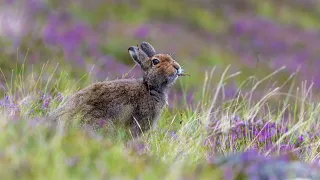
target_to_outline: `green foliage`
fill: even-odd
[[[1,151],[0,164],[0,175],[6,179],[59,179],[100,179],[109,178],[134,179],[138,178],[147,179],[178,179],[182,177],[186,178],[207,179],[220,179],[224,177],[224,173],[221,169],[207,161],[207,157],[210,153],[227,154],[233,152],[244,151],[257,143],[259,148],[263,148],[267,142],[258,142],[257,137],[249,135],[236,141],[230,140],[231,134],[222,134],[219,146],[208,146],[204,145],[208,137],[211,137],[211,133],[215,133],[219,137],[218,131],[227,132],[234,115],[239,115],[249,122],[251,118],[258,116],[263,118],[268,117],[275,122],[280,120],[285,107],[276,111],[271,111],[266,107],[270,107],[268,98],[262,97],[260,101],[255,101],[250,98],[239,96],[227,101],[219,94],[223,91],[222,87],[226,80],[233,77],[226,69],[223,73],[219,83],[212,89],[211,81],[216,73],[212,71],[206,75],[203,91],[196,108],[190,107],[186,104],[182,107],[176,107],[174,111],[166,109],[156,127],[145,133],[141,138],[133,140],[125,133],[125,129],[119,128],[112,132],[108,130],[95,132],[86,127],[80,128],[74,123],[69,126],[63,126],[53,127],[46,123],[45,114],[58,105],[59,101],[55,97],[48,110],[43,108],[43,100],[39,96],[33,100],[30,106],[21,109],[20,117],[10,117],[5,109],[1,110],[2,116],[0,120],[0,147]],[[29,72],[24,72],[22,67],[17,70],[11,81],[18,82],[12,84],[9,89],[18,93],[16,101],[20,101],[19,97],[29,96],[33,94],[39,94],[38,89],[46,90],[43,92],[56,92],[48,89],[57,89],[64,94],[73,93],[80,85],[70,86],[69,77],[64,73],[55,76],[61,79],[50,85],[33,83],[32,79],[24,79]],[[291,126],[287,134],[279,134],[271,139],[276,144],[280,143],[287,138],[292,144],[296,142],[296,134],[302,133],[307,129],[312,129],[318,109],[314,103],[307,100],[308,94],[304,94],[305,103],[301,103],[298,97],[296,101],[296,114],[301,120],[290,122]],[[301,158],[306,161],[312,161],[316,156],[316,148],[312,157],[306,155],[310,151],[302,151]],[[209,127],[217,122],[222,123],[217,132]],[[276,97],[276,93],[271,90],[265,94]],[[237,178],[244,179],[244,173]],[[311,143],[319,143],[317,139]],[[33,115],[28,114],[33,109]],[[285,101],[279,100],[280,105]]]
[[[251,148],[256,148],[266,155],[279,155],[281,145],[299,145],[291,151],[299,152],[298,157],[301,161],[312,162],[318,158],[320,138],[316,135],[319,128],[318,118],[320,109],[306,83],[296,88],[296,76],[286,71],[272,69],[268,60],[260,59],[258,52],[256,62],[251,61],[249,65],[242,62],[246,58],[225,47],[225,42],[237,38],[226,33],[231,29],[230,18],[224,14],[198,4],[190,4],[180,0],[176,1],[166,0],[158,2],[147,0],[139,0],[130,2],[114,1],[85,7],[80,3],[50,1],[50,8],[57,10],[67,8],[73,19],[85,21],[95,32],[99,41],[97,49],[101,50],[102,54],[109,56],[129,67],[133,64],[125,48],[143,40],[159,41],[159,46],[167,46],[171,54],[171,48],[182,49],[177,59],[190,76],[180,78],[173,88],[181,97],[179,102],[173,101],[154,128],[138,139],[133,140],[129,133],[121,127],[114,129],[104,129],[94,132],[86,127],[80,128],[75,123],[67,127],[52,128],[46,124],[46,115],[60,105],[59,94],[65,98],[96,80],[91,74],[90,63],[94,65],[97,60],[95,56],[84,53],[85,65],[79,66],[77,61],[64,55],[64,47],[48,45],[31,33],[21,40],[21,46],[17,49],[12,48],[15,42],[0,36],[1,46],[11,49],[0,54],[1,85],[0,96],[1,103],[9,97],[12,104],[0,104],[0,176],[4,179],[110,179],[184,179],[223,179],[226,172],[212,163],[209,157],[245,151]],[[250,1],[250,5],[255,5],[258,16],[266,17],[282,24],[297,25],[305,29],[318,28],[319,20],[313,10],[309,13],[302,9],[289,6],[278,6],[274,1],[256,2]],[[262,127],[256,135],[248,132],[242,137],[234,137],[233,128],[237,116],[246,125],[255,120],[263,119],[269,122],[282,124],[289,131],[279,132],[267,140],[261,139]],[[146,24],[170,25],[152,37],[147,34],[145,39],[140,37],[132,37],[136,28]],[[161,39],[175,32],[166,30],[174,27],[182,28],[171,38]],[[44,17],[38,15],[35,19],[41,25],[47,23]],[[113,27],[119,33],[104,35]],[[176,47],[175,43],[164,43],[160,40],[165,41],[179,42],[181,47]],[[306,44],[297,44],[297,49],[302,49]],[[245,175],[240,173],[238,179],[246,179]],[[192,102],[187,98],[191,94],[195,97]],[[233,83],[237,85],[234,89],[228,87]],[[296,137],[305,137],[302,143]],[[207,39],[207,34],[212,35],[212,40]],[[223,68],[231,64],[230,70]],[[187,41],[183,40],[189,36],[193,36]],[[208,143],[208,138],[216,141]],[[200,43],[192,42],[198,38]],[[86,48],[77,51],[86,52]],[[110,23],[103,28],[105,22]],[[250,51],[250,47],[242,51]]]

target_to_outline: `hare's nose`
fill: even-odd
[[[181,69],[179,64],[178,63],[174,63],[173,66],[176,70],[178,73],[180,69]]]

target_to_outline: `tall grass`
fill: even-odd
[[[90,78],[90,73],[77,82],[68,78],[68,74],[64,72],[57,73],[58,66],[49,69],[47,62],[39,73],[25,71],[26,64],[16,68],[13,72],[11,77],[4,77],[6,84],[2,91],[0,126],[0,174],[3,179],[128,179],[176,179],[183,178],[220,179],[226,176],[224,169],[215,164],[219,157],[224,157],[233,153],[254,150],[266,156],[275,156],[287,154],[301,161],[317,163],[320,142],[318,134],[320,107],[318,102],[314,102],[312,98],[312,84],[308,86],[305,82],[296,87],[293,73],[284,84],[276,85],[271,77],[284,69],[282,68],[260,80],[250,77],[240,85],[233,97],[226,97],[226,85],[241,72],[229,73],[229,65],[222,74],[218,74],[215,68],[205,74],[202,91],[198,92],[199,98],[194,104],[185,104],[181,107],[176,107],[172,110],[167,109],[163,114],[157,125],[136,140],[124,135],[125,131],[117,129],[114,135],[102,132],[93,132],[90,128],[64,127],[53,128],[46,125],[46,114],[54,109],[63,102],[66,97],[80,88],[93,82]],[[261,84],[268,84],[273,83],[266,89],[259,88]],[[213,77],[221,77],[219,82],[214,82]],[[186,83],[184,79],[180,82]]]

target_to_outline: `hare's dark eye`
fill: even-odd
[[[152,61],[153,65],[156,65],[161,62],[157,59],[153,59]]]

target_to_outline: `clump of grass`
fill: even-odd
[[[12,77],[6,79],[5,95],[1,101],[0,136],[0,161],[1,177],[8,179],[39,179],[44,177],[48,179],[92,178],[97,179],[109,178],[134,179],[138,178],[147,179],[177,179],[182,178],[221,179],[229,173],[234,177],[258,176],[251,172],[250,168],[264,168],[261,164],[251,166],[247,164],[256,162],[255,157],[261,160],[261,156],[291,155],[284,161],[273,160],[269,163],[287,163],[285,167],[291,167],[289,163],[297,161],[317,163],[318,158],[319,144],[318,127],[319,103],[312,101],[310,88],[304,82],[301,88],[284,89],[284,84],[270,88],[261,94],[257,89],[260,84],[272,78],[280,69],[261,80],[257,80],[251,77],[241,85],[232,98],[225,98],[225,85],[240,73],[228,74],[228,66],[221,76],[220,81],[215,84],[212,79],[216,74],[214,69],[206,74],[202,91],[197,103],[165,111],[157,125],[137,139],[133,139],[125,135],[125,130],[117,129],[114,134],[93,131],[89,128],[77,128],[77,126],[59,127],[54,128],[47,125],[46,114],[59,105],[70,94],[79,88],[73,81],[69,81],[65,74],[50,76],[58,79],[47,78],[42,85],[40,75],[36,77],[24,71],[24,64],[20,69],[16,70]],[[247,156],[240,156],[241,161],[237,161],[235,165],[226,163],[219,157],[227,157],[236,152],[249,152],[254,149],[259,155],[251,154],[253,159],[245,162]],[[292,169],[296,172],[301,172],[305,169]],[[90,82],[90,78],[83,80],[85,84]],[[286,83],[293,82],[294,75]],[[251,89],[243,91],[244,87],[250,87],[251,83]],[[227,159],[226,162],[233,162]]]

